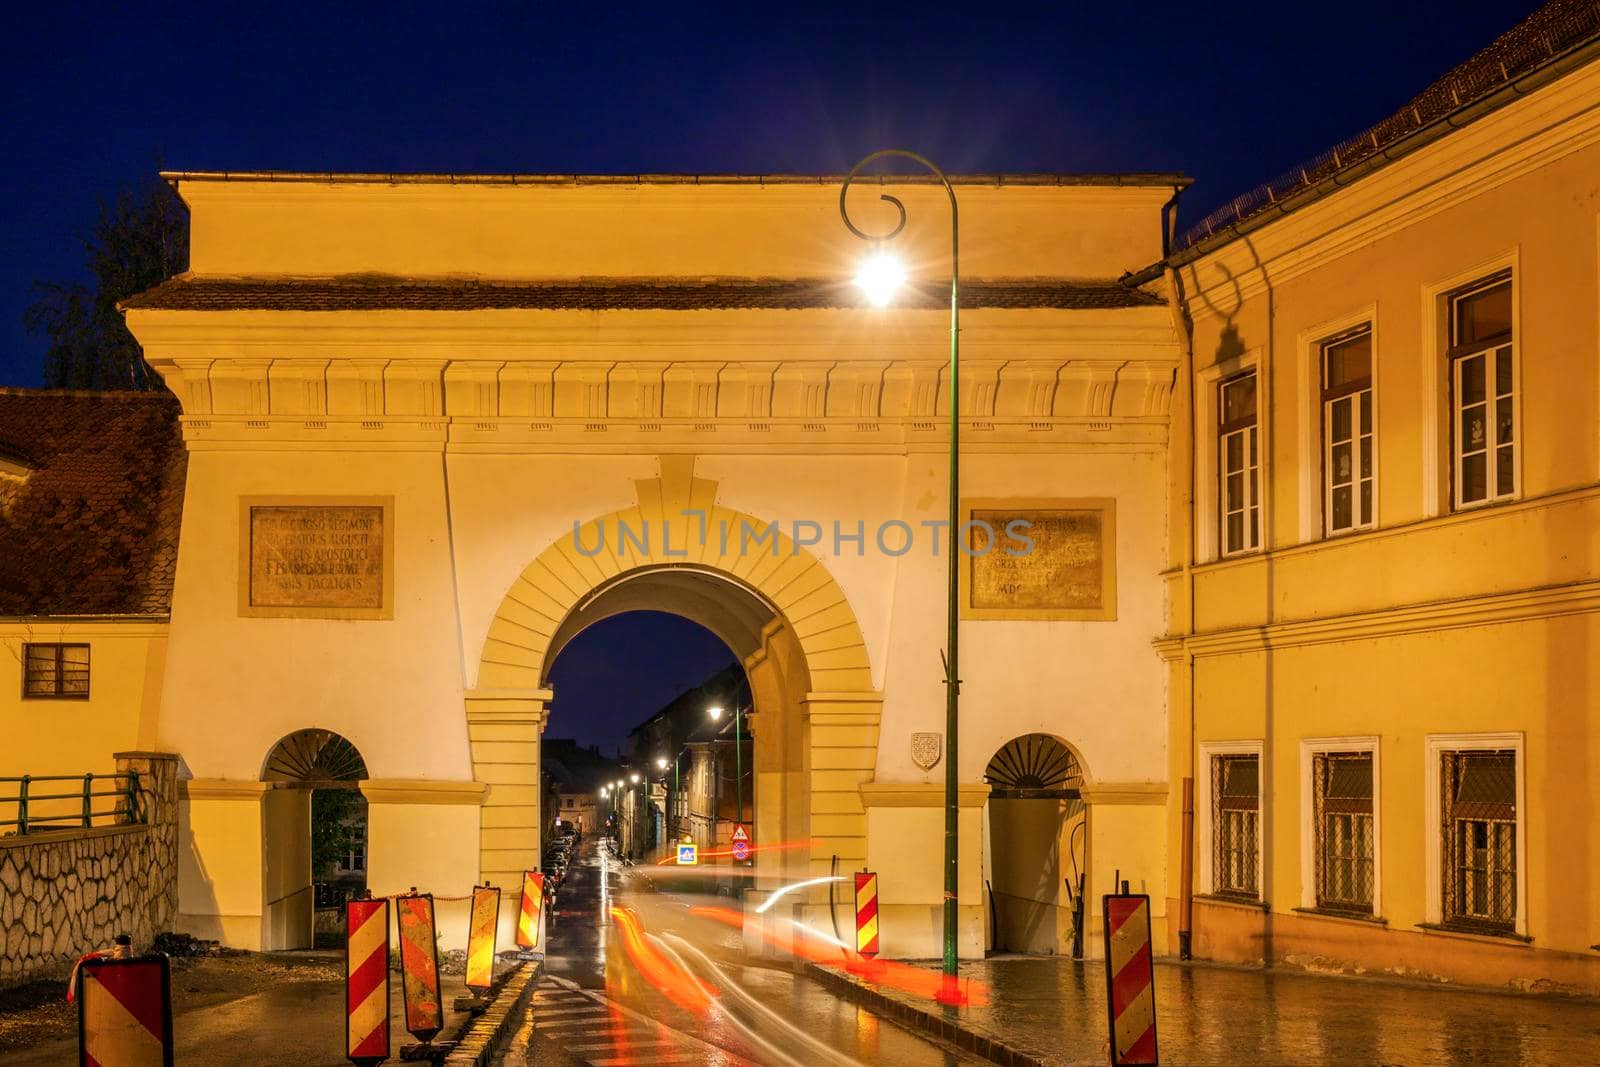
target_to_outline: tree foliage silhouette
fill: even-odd
[[[43,379],[47,387],[115,390],[164,388],[159,375],[150,367],[116,307],[118,301],[141,292],[187,268],[188,232],[186,212],[173,191],[158,178],[122,191],[113,201],[102,202],[94,228],[82,238],[88,281],[34,282],[36,298],[23,317],[29,331],[49,338],[44,358]]]

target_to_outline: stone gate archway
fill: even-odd
[[[314,944],[314,883],[319,872],[314,869],[312,809],[314,792],[321,789],[349,790],[359,795],[359,783],[369,778],[366,763],[357,748],[346,738],[325,729],[300,729],[280,739],[266,755],[260,780],[268,787],[262,795],[262,949],[308,949]]]
[[[750,679],[759,725],[752,731],[780,749],[757,759],[758,834],[811,841],[811,848],[791,851],[781,871],[765,870],[764,876],[826,873],[835,855],[844,869],[861,866],[866,858],[866,818],[859,787],[875,773],[882,696],[875,688],[862,631],[843,591],[821,561],[768,522],[717,503],[717,482],[695,477],[693,456],[663,456],[658,478],[636,481],[636,506],[592,519],[545,548],[510,586],[492,621],[479,665],[477,688],[466,697],[476,776],[490,786],[484,800],[482,876],[509,885],[537,855],[537,745],[550,695],[547,672],[566,640],[600,617],[647,607],[679,614],[707,626],[740,655]],[[535,761],[518,773],[502,761],[514,745],[533,752]],[[780,823],[761,826],[763,799],[768,818]],[[760,541],[740,536],[748,528]]]
[[[1073,945],[1073,905],[1077,896],[1088,891],[1088,812],[1082,793],[1085,775],[1081,759],[1073,748],[1050,734],[1032,733],[1013,738],[994,753],[983,775],[989,786],[985,856],[986,910],[986,947],[991,951],[1066,955]]]

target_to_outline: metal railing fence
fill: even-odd
[[[147,820],[140,799],[138,772],[117,772],[108,774],[52,775],[0,777],[0,815],[11,815],[0,819],[0,834],[26,835],[41,832],[143,823]]]

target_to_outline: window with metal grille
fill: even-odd
[[[1216,755],[1212,759],[1213,842],[1212,889],[1215,894],[1257,898],[1259,891],[1258,866],[1258,843],[1260,806],[1259,755]]]
[[[1373,451],[1372,336],[1370,325],[1322,344],[1323,453],[1325,530],[1330,535],[1369,527],[1373,524],[1374,464]]]
[[[1516,752],[1503,750],[1447,751],[1441,754],[1443,878],[1442,916],[1445,924],[1495,933],[1513,932],[1517,919],[1516,824]]]
[[[1371,914],[1373,908],[1374,854],[1373,761],[1371,752],[1326,752],[1314,754],[1313,764],[1316,900],[1317,908]]]
[[[23,697],[30,698],[85,699],[89,696],[90,645],[86,644],[29,643],[24,645]]]
[[[1255,550],[1260,545],[1259,454],[1257,416],[1257,378],[1253,370],[1220,384],[1219,427],[1220,517],[1223,555]]]
[[[1515,404],[1517,377],[1512,321],[1512,283],[1508,276],[1500,275],[1453,294],[1449,299],[1449,352],[1451,371],[1453,502],[1458,509],[1513,497],[1517,491]]]

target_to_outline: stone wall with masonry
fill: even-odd
[[[130,934],[136,952],[148,949],[156,934],[168,930],[177,912],[177,756],[164,753],[132,752],[116,754],[118,773],[137,772],[144,822],[0,837],[0,987],[40,978],[64,977],[82,954],[110,947],[116,934]]]

